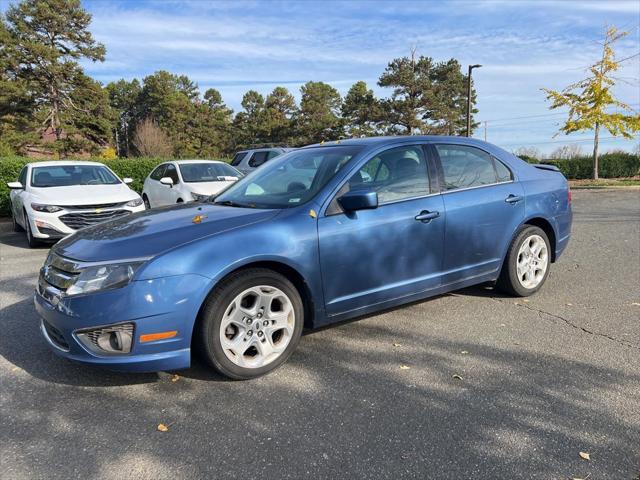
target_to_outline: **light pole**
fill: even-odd
[[[471,128],[471,92],[472,70],[475,68],[479,68],[483,65],[477,64],[473,65],[469,65],[468,69],[467,90],[467,123],[466,136],[470,138]]]

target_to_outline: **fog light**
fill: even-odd
[[[76,332],[76,336],[84,346],[95,353],[112,355],[125,354],[130,353],[134,334],[134,323],[121,324],[98,328],[85,330]]]

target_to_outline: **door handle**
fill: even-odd
[[[437,218],[441,215],[438,211],[434,211],[430,212],[431,211],[424,210],[419,213],[415,218],[416,221],[420,221],[424,223],[428,223],[433,219]]]
[[[511,194],[505,199],[505,202],[512,204],[514,204],[522,200],[522,198],[524,197]]]

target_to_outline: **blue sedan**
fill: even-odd
[[[208,364],[230,378],[245,379],[265,374],[285,362],[297,345],[303,331],[488,281],[514,296],[528,296],[539,290],[569,241],[572,218],[570,192],[566,179],[554,166],[529,164],[492,144],[460,137],[411,136],[345,140],[312,145],[280,156],[207,201],[145,211],[78,231],[53,247],[41,271],[35,299],[44,338],[56,353],[69,359],[126,371],[153,371],[188,368],[195,350]]]

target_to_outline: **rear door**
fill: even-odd
[[[321,268],[327,313],[331,316],[361,310],[432,289],[440,285],[445,221],[443,199],[429,180],[436,176],[435,166],[429,162],[421,144],[393,148],[374,155],[345,183],[332,201],[323,217],[319,218],[318,226]],[[340,208],[337,197],[353,189],[378,192],[379,208],[346,213]]]
[[[507,166],[486,151],[476,147],[442,143],[433,146],[438,165],[447,220],[445,234],[443,283],[447,284],[477,277],[496,271],[501,267],[503,258],[513,234],[524,218],[525,212],[524,190]]]

